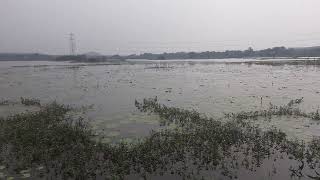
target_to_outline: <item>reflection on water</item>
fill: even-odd
[[[316,110],[320,101],[320,80],[319,67],[313,66],[276,66],[233,64],[203,62],[199,63],[191,62],[174,62],[127,63],[120,65],[94,65],[86,66],[82,64],[54,62],[0,62],[0,99],[18,100],[20,96],[41,99],[42,103],[56,100],[65,104],[86,105],[93,105],[93,109],[86,114],[90,120],[93,127],[98,130],[111,132],[110,136],[132,137],[146,135],[149,131],[157,126],[157,116],[150,117],[137,111],[134,106],[135,99],[141,100],[142,98],[158,96],[161,103],[188,109],[195,109],[211,116],[222,117],[223,113],[244,111],[267,108],[270,102],[277,105],[282,105],[293,99],[304,97],[304,102],[299,106],[307,112]],[[295,118],[278,119],[270,123],[297,137],[310,138],[314,135],[319,135],[319,123],[310,120]],[[6,106],[0,106],[0,111],[3,116],[23,109],[17,106],[14,108]]]

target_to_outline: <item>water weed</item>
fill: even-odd
[[[302,141],[288,139],[286,134],[275,128],[264,131],[244,120],[248,118],[253,118],[258,116],[281,115],[303,115],[309,118],[309,114],[294,110],[293,106],[299,102],[295,101],[282,107],[271,106],[269,110],[225,115],[231,120],[223,122],[203,115],[193,110],[186,110],[174,107],[169,107],[158,102],[157,98],[145,99],[141,102],[135,101],[136,106],[141,112],[158,114],[160,118],[159,122],[163,126],[174,124],[173,128],[163,128],[150,132],[149,136],[132,141],[126,140],[115,143],[108,140],[104,141],[102,137],[96,137],[89,124],[83,118],[75,118],[67,114],[73,108],[55,103],[43,105],[38,112],[28,112],[0,119],[0,163],[5,169],[7,175],[14,176],[20,173],[23,177],[65,179],[131,179],[134,175],[146,179],[151,179],[155,176],[161,176],[185,179],[205,179],[213,176],[233,179],[239,177],[239,171],[254,172],[264,165],[266,160],[272,159],[276,162],[286,159],[289,163],[287,172],[288,176],[319,178],[320,154],[319,139],[316,138],[308,144]],[[275,167],[272,171],[275,175],[277,171]],[[116,134],[109,132],[112,136]]]

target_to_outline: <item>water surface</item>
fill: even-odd
[[[306,112],[314,111],[319,108],[320,100],[320,68],[316,66],[294,66],[290,65],[276,66],[217,63],[210,61],[157,61],[121,63],[117,65],[75,63],[61,62],[0,62],[0,99],[8,99],[12,101],[18,101],[20,97],[38,98],[45,103],[55,100],[65,104],[73,104],[78,106],[87,105],[93,105],[86,115],[95,129],[104,131],[111,137],[136,137],[147,135],[150,130],[158,127],[157,117],[139,113],[133,104],[135,100],[141,100],[146,97],[153,97],[157,96],[161,103],[188,109],[194,109],[213,117],[222,117],[224,113],[264,109],[268,107],[270,102],[277,105],[287,104],[291,99],[304,98],[303,103],[299,106]],[[319,123],[308,119],[291,117],[275,119],[270,122],[260,122],[265,128],[273,126],[279,127],[294,137],[305,139],[310,139],[314,136],[320,135],[320,128]],[[0,106],[0,111],[2,115],[12,114],[23,110],[23,107],[16,106]]]

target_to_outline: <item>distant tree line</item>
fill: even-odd
[[[110,60],[123,60],[123,58],[122,57],[118,55],[110,56],[101,56],[103,55],[96,56],[78,55],[64,55],[62,56],[58,56],[54,59],[57,61],[66,61],[83,62],[104,62]]]
[[[276,47],[260,50],[253,50],[251,47],[246,50],[229,50],[222,52],[211,51],[201,52],[187,52],[165,53],[159,54],[147,53],[136,55],[136,54],[125,56],[116,55],[108,56],[99,55],[95,56],[81,55],[65,55],[57,56],[41,54],[33,53],[35,54],[27,54],[5,53],[0,53],[0,61],[35,61],[46,60],[65,61],[88,62],[99,62],[111,60],[139,59],[158,60],[186,59],[215,59],[238,58],[259,58],[266,57],[270,58],[285,57],[293,58],[302,57],[320,57],[320,46],[315,47],[297,48]]]
[[[55,56],[43,54],[33,53],[24,54],[20,53],[0,53],[0,61],[50,61],[55,59]]]
[[[131,55],[124,57],[127,59],[145,59],[154,60],[187,59],[214,59],[237,58],[247,58],[270,57],[274,57],[272,58],[281,57],[290,57],[294,58],[299,57],[320,57],[320,47],[300,48],[273,47],[275,48],[271,48],[260,50],[256,50],[256,51],[251,48],[243,51],[237,50],[230,50],[222,52],[211,51],[201,52],[188,52],[166,53],[158,54],[146,53],[139,55]]]
[[[65,55],[61,56],[58,56],[54,59],[57,61],[77,61],[81,62],[82,61],[86,61],[87,59],[85,55]]]

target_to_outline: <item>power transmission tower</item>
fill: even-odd
[[[73,33],[70,33],[70,38],[69,39],[70,43],[69,41],[70,45],[70,55],[74,56],[75,54],[76,56],[76,48],[75,37]]]

